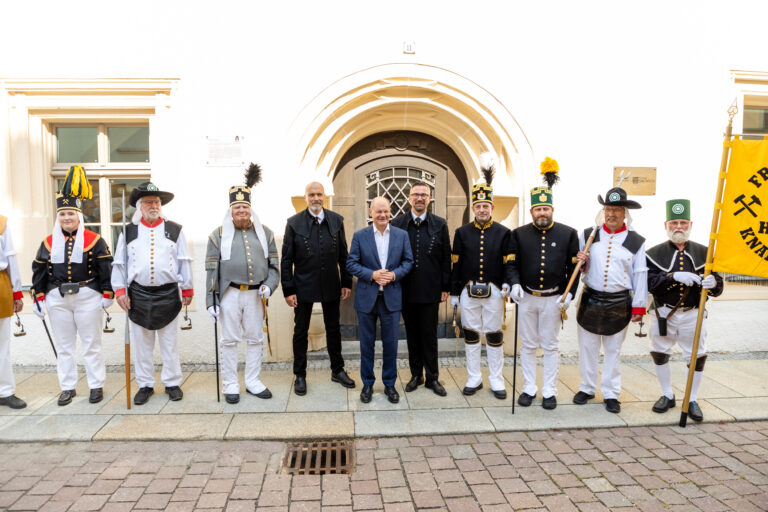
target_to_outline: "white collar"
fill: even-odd
[[[377,229],[376,225],[372,223],[372,226],[374,234],[379,234],[380,236],[384,236],[389,234],[390,232],[390,224],[388,223],[383,233],[382,233]]]

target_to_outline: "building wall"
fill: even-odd
[[[608,2],[392,2],[385,4],[355,2],[207,3],[138,1],[130,4],[79,2],[76,7],[58,2],[14,3],[4,8],[10,22],[0,35],[0,211],[11,218],[25,283],[30,283],[29,262],[53,223],[53,187],[43,126],[63,104],[73,112],[103,112],[108,119],[125,109],[144,113],[150,124],[152,181],[177,195],[164,212],[184,225],[195,258],[196,296],[203,296],[205,236],[219,224],[227,205],[227,187],[240,182],[243,168],[206,166],[206,136],[243,137],[244,159],[258,161],[265,169],[264,182],[254,190],[254,203],[261,220],[281,238],[286,217],[292,214],[305,182],[319,178],[332,191],[331,175],[347,149],[366,136],[392,129],[420,131],[439,138],[453,149],[475,181],[478,155],[485,150],[499,157],[498,196],[509,204],[504,221],[511,226],[527,221],[527,190],[539,183],[538,162],[548,155],[559,160],[562,181],[555,191],[555,217],[581,229],[591,223],[598,208],[596,197],[611,187],[613,166],[657,167],[656,196],[636,196],[645,208],[634,215],[634,226],[653,244],[663,240],[664,200],[687,196],[694,202],[694,239],[706,241],[728,106],[736,99],[743,108],[744,86],[735,83],[733,70],[763,71],[751,93],[766,95],[763,26],[767,8],[764,2],[646,2],[639,4]],[[195,327],[179,339],[184,362],[210,362],[213,327],[196,299],[190,313]],[[290,359],[291,315],[279,292],[270,304],[275,359]],[[39,327],[28,348],[14,353],[16,363],[39,364],[49,350]],[[107,360],[115,365],[123,355],[119,342],[108,341]],[[415,41],[416,54],[403,54],[403,41]],[[38,325],[29,315],[25,323]]]

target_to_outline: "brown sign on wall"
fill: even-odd
[[[613,171],[613,187],[618,186],[620,177],[629,175],[629,178],[623,181],[622,188],[626,190],[628,195],[656,195],[656,167],[620,167],[616,166]]]

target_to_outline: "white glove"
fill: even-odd
[[[101,305],[103,309],[109,308],[113,303],[114,301],[114,299],[110,299],[108,298],[102,297],[101,301]]]
[[[698,285],[701,284],[701,277],[695,273],[678,271],[673,273],[673,279],[676,281],[688,286]]]
[[[207,311],[214,321],[216,321],[219,315],[220,311],[220,310],[219,306],[212,306],[207,308]]]
[[[32,309],[33,311],[39,318],[44,319],[46,314],[46,309],[43,302],[39,300],[38,300],[36,304],[33,304]]]
[[[513,301],[517,304],[523,297],[523,292],[524,294],[522,287],[518,284],[514,284],[511,289],[511,295],[510,295]]]
[[[562,296],[557,300],[558,304],[561,304],[561,309],[563,310],[567,310],[571,302],[573,297],[571,293],[570,292],[565,296],[564,300]]]
[[[716,287],[717,283],[715,278],[713,274],[709,274],[701,281],[701,285],[703,289],[711,289]]]
[[[452,308],[458,307],[459,305],[459,296],[451,296],[450,300],[450,304]]]
[[[263,299],[267,299],[271,296],[271,292],[270,288],[266,285],[262,285],[259,290],[259,294]]]
[[[509,297],[510,288],[508,284],[507,283],[503,283],[501,288],[502,296],[505,298]]]

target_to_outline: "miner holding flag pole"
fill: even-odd
[[[710,241],[707,251],[702,283],[714,272],[727,272],[768,278],[768,236],[760,237],[768,234],[768,217],[763,206],[768,202],[768,140],[743,140],[740,135],[732,136],[732,121],[737,112],[735,104],[729,108],[729,120],[725,135],[710,235]],[[689,405],[698,355],[708,289],[703,287],[698,306],[698,314],[691,353],[686,390],[679,425],[684,428],[689,414]]]

